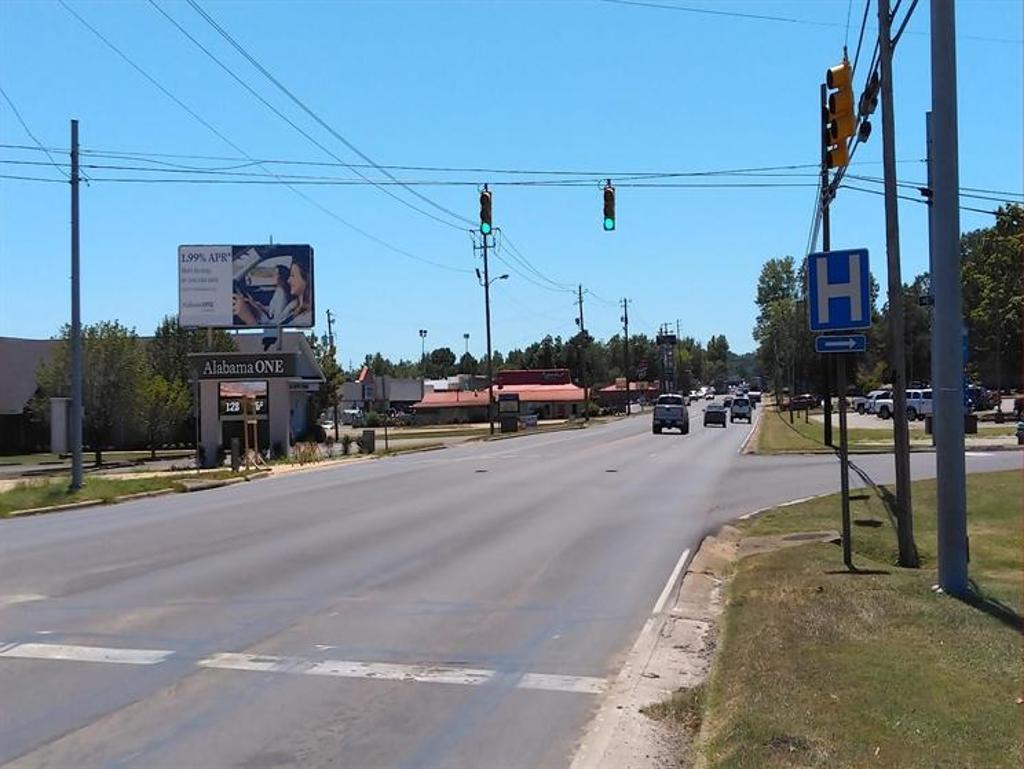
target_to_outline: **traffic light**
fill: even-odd
[[[616,223],[615,206],[615,189],[611,184],[609,179],[603,190],[603,228],[606,232],[615,230]]]
[[[485,236],[491,234],[492,230],[492,193],[485,188],[480,195],[480,232]]]
[[[852,70],[848,61],[844,59],[842,63],[827,70],[826,75],[826,86],[830,92],[827,99],[826,129],[828,136],[827,164],[829,168],[844,167],[850,163],[846,140],[853,135],[856,129],[856,117],[854,111],[854,99],[852,85]]]

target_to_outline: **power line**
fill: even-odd
[[[49,158],[50,162],[65,178],[70,179],[70,174],[59,166],[53,157],[50,153],[33,133],[23,118],[13,101],[0,84],[0,95],[2,95],[25,132],[35,143],[38,148]]]
[[[812,20],[800,18],[748,13],[670,4],[666,2],[653,2],[649,0],[602,0],[603,2],[626,6],[645,8],[651,8],[696,14],[785,23],[807,26],[841,28],[843,23]],[[1004,38],[965,34],[956,36],[958,40],[968,40],[982,42],[993,42],[1016,45],[1024,44],[1023,39]],[[927,34],[922,32],[916,32],[911,34]]]
[[[258,163],[239,146],[182,101],[152,76],[67,4],[66,0],[58,0],[62,7],[80,22],[130,66],[148,81],[222,141],[251,162]],[[467,269],[454,267],[419,256],[391,244],[344,219],[334,212],[287,181],[277,183],[282,183],[298,196],[348,228],[377,244],[410,259],[449,271],[467,273],[472,272]],[[103,181],[113,181],[108,178]]]
[[[289,118],[260,94],[211,52],[153,0],[149,0],[151,6],[166,19],[225,72],[260,102],[305,138],[350,171],[405,206],[444,225],[460,229],[460,227],[412,204],[376,182],[350,165]]]
[[[294,103],[333,136],[366,162],[370,164],[385,176],[394,180],[390,173],[379,165],[331,126],[279,81],[254,57],[242,46],[194,0],[187,0],[190,6],[240,54]],[[470,225],[474,224],[471,220],[447,208],[410,187],[409,192],[424,202],[457,220]]]
[[[855,55],[851,71],[851,82],[856,74],[856,69],[859,59],[868,16],[871,4],[871,0],[865,0],[864,8]]]

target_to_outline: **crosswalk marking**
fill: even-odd
[[[141,665],[149,665],[161,663],[175,652],[167,650],[111,648],[60,644],[22,643],[5,646],[0,645],[0,657],[11,658],[107,663]]]
[[[319,660],[297,657],[227,652],[214,654],[198,661],[197,666],[207,669],[305,675],[354,679],[476,686],[503,679],[517,689],[585,694],[599,694],[605,690],[606,682],[603,678],[542,673],[518,673],[444,665],[336,660]],[[0,642],[0,659],[21,659],[140,665],[155,665],[163,662],[176,653],[171,650],[114,648],[64,644]]]

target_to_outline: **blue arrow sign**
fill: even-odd
[[[856,335],[819,336],[815,338],[815,351],[818,353],[843,353],[864,352],[866,349],[866,335]]]
[[[871,322],[871,310],[869,286],[869,262],[867,249],[846,250],[812,253],[807,258],[807,289],[810,327],[810,331],[846,331],[870,328]]]

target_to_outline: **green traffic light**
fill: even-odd
[[[605,217],[603,221],[603,226],[605,231],[613,231],[615,228],[615,220],[609,217]]]
[[[490,223],[485,222],[481,222],[480,229],[481,233],[485,235],[491,234],[492,228]]]

